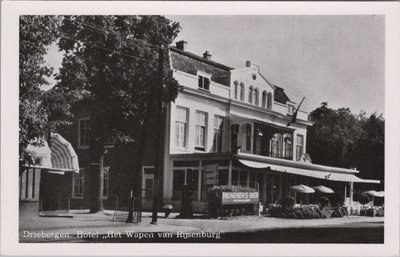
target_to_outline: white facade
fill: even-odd
[[[307,119],[307,113],[299,112],[296,123],[292,124],[287,129],[287,123],[291,120],[292,116],[288,114],[289,105],[292,105],[292,113],[296,103],[289,101],[282,103],[274,100],[275,86],[272,85],[260,74],[259,67],[248,62],[244,68],[227,70],[228,82],[223,84],[212,79],[213,75],[203,70],[186,72],[182,70],[174,68],[174,77],[182,88],[175,101],[169,105],[168,110],[166,140],[167,144],[164,162],[163,191],[163,201],[179,205],[180,200],[175,197],[174,182],[184,180],[184,184],[188,183],[188,176],[194,172],[195,181],[198,185],[194,196],[193,209],[198,210],[204,209],[205,201],[202,191],[204,187],[204,172],[207,158],[211,157],[218,162],[218,157],[212,157],[212,153],[221,154],[232,153],[232,125],[239,125],[239,133],[237,143],[239,152],[248,153],[256,155],[255,147],[260,145],[255,135],[257,126],[271,126],[276,130],[290,132],[293,145],[298,134],[304,138],[300,149],[303,155],[305,151],[307,126],[313,125]],[[229,183],[232,183],[232,166],[221,164],[220,169],[230,169],[229,178]],[[188,164],[177,167],[173,162],[179,160],[192,160]],[[296,147],[291,147],[290,160],[296,160]],[[209,79],[210,83],[203,87],[200,76]],[[249,184],[251,173],[247,171],[245,178]],[[244,96],[240,99],[240,85],[244,91]],[[205,63],[211,66],[214,64],[205,58]],[[221,123],[222,118],[223,128],[215,126]],[[223,135],[216,139],[221,131]],[[202,61],[200,56],[196,61]],[[179,50],[176,54],[183,54]],[[241,176],[239,170],[238,180]]]

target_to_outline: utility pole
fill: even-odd
[[[163,83],[163,79],[164,55],[164,49],[162,45],[158,49],[159,59],[158,67],[159,71],[159,82],[156,91],[156,113],[155,126],[156,130],[155,145],[155,164],[154,175],[153,194],[153,198],[152,219],[151,224],[157,224],[157,218],[159,203],[158,205],[159,200],[160,176],[162,174],[163,166],[163,143],[164,145],[163,130],[164,126],[163,121],[162,98]]]

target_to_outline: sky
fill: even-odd
[[[298,103],[306,97],[301,109],[309,112],[320,106],[321,102],[328,102],[328,107],[335,108],[348,108],[357,115],[360,111],[365,111],[369,114],[376,113],[384,113],[385,65],[385,45],[384,16],[364,15],[343,16],[339,15],[322,16],[290,15],[283,16],[273,15],[247,15],[223,16],[200,15],[188,16],[166,16],[171,20],[179,22],[182,28],[175,41],[184,40],[188,42],[188,51],[200,55],[207,50],[212,54],[212,59],[233,68],[240,68],[245,66],[246,59],[260,66],[262,74],[272,83],[285,89],[290,99]],[[53,46],[46,58],[51,65],[56,67],[60,65],[60,54]]]
[[[358,113],[363,110],[370,114],[375,112],[384,114],[384,57],[385,51],[384,16],[341,16],[337,15],[325,16],[253,16],[167,16],[172,20],[180,22],[182,29],[175,41],[184,40],[188,42],[188,50],[201,55],[206,49],[211,53],[213,59],[233,68],[244,67],[247,59],[261,66],[261,73],[272,83],[285,89],[289,97],[299,103],[304,95],[306,98],[301,108],[310,111],[320,106],[321,102],[328,102],[328,106],[335,109],[343,107],[350,108],[353,113]]]

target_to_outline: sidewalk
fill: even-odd
[[[312,227],[346,227],[350,225],[359,227],[366,226],[383,226],[384,217],[359,217],[353,216],[340,218],[301,220],[251,216],[234,217],[227,219],[176,219],[177,213],[172,213],[169,218],[163,218],[160,212],[157,225],[150,224],[151,220],[151,213],[143,212],[141,224],[128,224],[123,221],[112,221],[113,211],[105,211],[104,213],[94,214],[82,213],[82,211],[71,211],[72,218],[48,217],[20,217],[20,238],[21,242],[35,242],[58,241],[63,239],[55,239],[55,236],[63,233],[69,235],[65,240],[70,240],[79,237],[84,238],[94,236],[100,237],[105,236],[108,238],[122,234],[140,232],[144,233],[155,232],[170,232],[174,234],[184,231],[187,232],[202,231],[213,232],[245,232],[289,228]],[[49,236],[43,235],[43,233],[50,233]]]

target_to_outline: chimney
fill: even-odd
[[[208,60],[211,60],[211,56],[213,56],[207,51],[206,50],[203,54],[203,57]]]
[[[176,48],[180,49],[178,50],[186,51],[187,49],[187,42],[183,40],[176,42]]]
[[[246,67],[251,67],[252,65],[251,66],[251,61],[247,60],[246,63]]]

